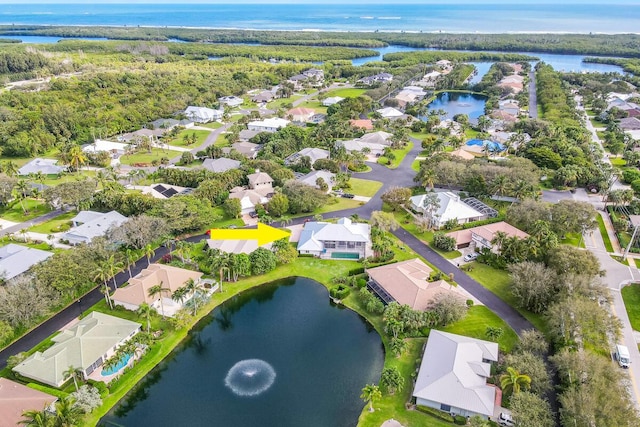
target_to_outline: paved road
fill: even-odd
[[[31,219],[31,220],[16,224],[12,226],[4,228],[0,230],[0,236],[3,236],[14,233],[18,233],[22,230],[47,221],[61,215],[67,211],[61,209],[57,209],[41,216]]]
[[[532,118],[538,118],[538,111],[537,96],[536,83],[535,70],[532,69],[529,74],[529,116]]]

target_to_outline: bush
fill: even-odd
[[[631,183],[631,187],[634,191],[636,195],[640,194],[640,178],[638,179],[637,179],[632,182]]]
[[[104,382],[100,381],[97,381],[90,379],[86,382],[90,385],[96,388],[99,392],[101,397],[104,398],[109,394],[109,390],[107,386]]]
[[[347,297],[350,293],[350,289],[346,286],[341,284],[336,286],[335,286],[330,289],[330,296],[336,299],[342,300]]]
[[[360,274],[364,273],[364,268],[362,267],[358,267],[360,268],[356,268],[349,270],[348,275],[351,276]]]
[[[467,299],[466,302],[467,307],[472,307],[474,305],[474,301],[471,299]]]
[[[444,421],[452,423],[454,422],[454,417],[447,413],[443,411],[433,408],[421,405],[417,405],[416,408],[418,411],[426,413]]]
[[[467,423],[467,418],[463,416],[459,415],[455,415],[457,416],[454,416],[454,423],[457,425],[466,425]]]
[[[355,285],[359,288],[357,289],[361,289],[367,286],[367,281],[365,279],[361,278],[357,280],[357,284]]]
[[[479,226],[491,224],[496,223],[502,221],[505,219],[504,215],[498,215],[497,217],[484,220],[475,221],[466,223],[462,225],[462,229],[467,229]]]
[[[456,249],[456,240],[452,237],[446,235],[442,232],[436,232],[434,235],[433,242],[434,246],[439,249],[445,251],[452,251]]]
[[[635,169],[625,169],[622,174],[623,180],[625,183],[630,184],[634,181],[640,179],[640,171],[639,171]]]

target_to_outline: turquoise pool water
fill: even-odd
[[[331,254],[331,258],[336,259],[359,259],[359,255],[358,253],[340,252],[335,252]]]
[[[107,369],[103,369],[101,373],[102,376],[108,376],[112,375],[116,373],[126,366],[132,356],[131,354],[125,354],[116,365],[112,367]]]

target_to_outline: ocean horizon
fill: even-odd
[[[177,27],[218,29],[363,32],[489,33],[601,33],[612,34],[640,32],[640,5],[586,4],[582,5],[536,4],[394,4],[388,5],[376,4],[164,4],[3,4],[0,13],[0,25],[104,26]]]

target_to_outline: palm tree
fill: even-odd
[[[78,145],[73,145],[69,150],[67,155],[69,160],[69,165],[73,167],[76,172],[79,172],[80,166],[86,164],[87,158],[81,147]]]
[[[81,412],[79,408],[75,404],[75,399],[69,395],[67,398],[59,399],[55,406],[55,427],[72,427],[77,425]]]
[[[79,369],[72,366],[69,366],[63,373],[63,377],[65,380],[69,378],[73,378],[73,380],[76,391],[78,391],[78,387],[77,378],[79,371]]]
[[[526,390],[530,388],[531,378],[527,375],[519,373],[517,370],[511,367],[507,367],[507,373],[503,374],[500,378],[500,384],[504,394],[510,393],[515,394],[519,393],[522,388]]]
[[[494,180],[492,184],[492,188],[494,195],[504,196],[504,195],[508,190],[511,186],[511,184],[508,177],[504,175],[498,175]]]
[[[154,255],[155,257],[155,252],[151,244],[147,244],[144,248],[144,253],[147,258],[149,264],[151,263],[151,259]]]
[[[107,268],[109,272],[109,275],[112,279],[114,285],[114,289],[117,289],[117,284],[115,278],[116,274],[121,271],[122,271],[123,267],[123,263],[120,261],[116,261],[115,259],[115,255],[111,255],[105,262]]]
[[[155,311],[154,308],[145,302],[144,302],[139,305],[137,312],[138,316],[142,317],[146,319],[147,327],[147,333],[151,332],[150,331],[151,314]]]
[[[434,188],[437,177],[436,172],[432,169],[427,169],[420,176],[422,185],[429,188],[431,190]]]
[[[110,289],[108,285],[109,271],[109,267],[106,263],[102,261],[93,273],[94,275],[94,280],[99,280],[103,282],[104,286],[103,293],[108,304],[111,309],[114,309],[110,297],[109,292],[110,294]]]
[[[374,401],[380,399],[382,396],[378,386],[373,384],[367,384],[362,390],[361,398],[366,402],[364,403],[369,403],[369,411],[372,412],[374,411],[373,404]]]
[[[132,278],[131,265],[135,265],[136,261],[135,259],[135,255],[133,250],[129,248],[127,248],[125,252],[125,263],[126,263],[130,278]]]
[[[171,297],[173,301],[178,302],[182,305],[187,296],[188,291],[185,287],[181,287],[177,289],[172,293]]]
[[[55,421],[53,415],[49,412],[46,406],[42,411],[35,410],[25,411],[22,413],[23,419],[19,421],[19,424],[24,425],[30,427],[52,427]]]
[[[165,315],[162,296],[163,291],[164,292],[168,292],[171,290],[168,288],[162,288],[163,282],[159,282],[161,283],[159,285],[155,285],[149,288],[148,293],[148,295],[152,298],[154,298],[159,295],[159,297],[161,308],[162,313],[161,314],[164,319]]]
[[[2,171],[7,175],[11,177],[16,176],[18,172],[18,166],[12,161],[6,161],[2,163]]]
[[[20,180],[16,185],[15,190],[16,188],[17,196],[18,198],[24,214],[26,215],[27,211],[24,205],[24,201],[27,197],[27,194],[29,190],[29,186],[26,180]]]
[[[496,245],[496,248],[497,252],[500,252],[502,247],[504,244],[508,236],[505,232],[501,231],[499,231],[495,233],[494,237],[491,241],[491,245]]]

